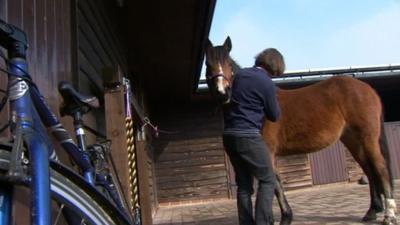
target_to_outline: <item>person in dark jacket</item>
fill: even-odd
[[[274,192],[275,178],[269,153],[267,147],[262,138],[261,132],[264,118],[274,122],[278,120],[280,115],[280,109],[276,94],[276,87],[270,77],[282,75],[285,69],[284,59],[280,52],[273,48],[269,48],[256,55],[255,66],[250,68],[244,68],[238,71],[235,75],[232,85],[231,101],[229,106],[224,111],[224,125],[223,142],[226,151],[234,168],[237,187],[237,202],[239,221],[240,225],[272,225],[274,222],[272,208],[272,203]],[[254,192],[253,187],[253,181],[255,177],[258,181],[258,187],[255,208],[255,216],[253,216],[253,208],[251,196]]]

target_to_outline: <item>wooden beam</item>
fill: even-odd
[[[104,95],[105,105],[106,129],[107,137],[112,140],[112,147],[111,155],[114,161],[117,171],[114,171],[117,173],[121,183],[124,196],[128,203],[128,207],[131,208],[129,199],[130,199],[128,159],[127,142],[127,135],[125,123],[125,110],[124,93],[124,89],[122,85],[111,90],[106,90]]]
[[[146,152],[145,144],[146,146],[146,141],[136,141],[136,147],[137,165],[139,185],[139,199],[141,211],[141,215],[142,225],[152,225],[151,199],[150,196],[149,173],[149,169],[147,165],[149,158]]]

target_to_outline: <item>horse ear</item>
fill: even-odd
[[[206,49],[212,48],[213,46],[212,42],[208,39],[207,38]]]
[[[228,36],[225,41],[223,47],[224,45],[224,47],[229,53],[231,51],[232,47],[232,45],[230,37]]]

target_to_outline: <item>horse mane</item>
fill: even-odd
[[[230,57],[232,69],[233,74],[236,74],[241,68],[241,66],[231,57]]]

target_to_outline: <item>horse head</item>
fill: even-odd
[[[226,104],[230,102],[231,88],[234,70],[233,69],[233,65],[237,66],[235,62],[231,58],[229,54],[231,50],[232,46],[230,37],[227,37],[223,45],[219,46],[213,46],[210,40],[207,41],[206,52],[206,78],[208,86],[212,94],[215,95],[218,101],[223,104]]]

